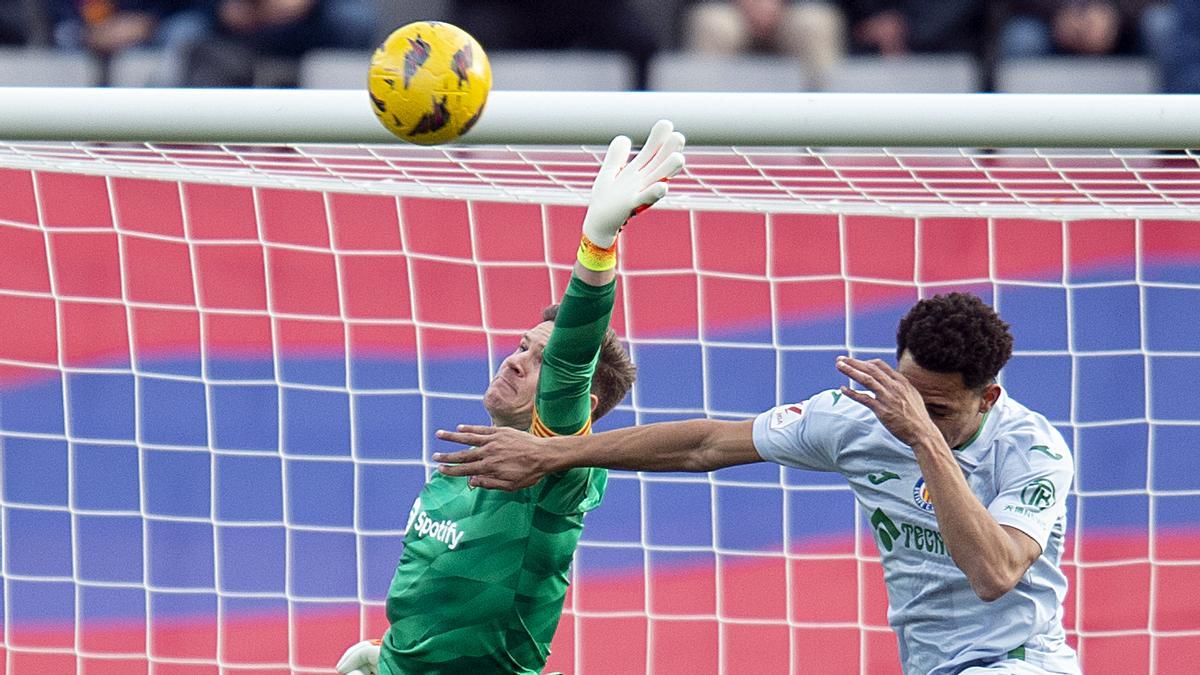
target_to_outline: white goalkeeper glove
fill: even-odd
[[[608,249],[612,247],[618,233],[629,218],[655,203],[667,193],[666,180],[678,174],[685,165],[681,151],[685,143],[684,135],[674,130],[673,124],[667,120],[660,120],[653,127],[645,144],[633,160],[625,164],[631,148],[631,139],[622,135],[612,139],[592,188],[589,206],[583,224],[583,231],[588,240],[600,249]]]
[[[336,671],[342,675],[377,675],[381,640],[376,639],[361,641],[353,645],[345,651],[337,664]]]

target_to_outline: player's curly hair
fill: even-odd
[[[965,386],[971,389],[978,389],[992,382],[1011,356],[1013,341],[1008,324],[1002,320],[993,309],[973,294],[955,292],[918,301],[900,322],[897,331],[897,360],[907,349],[918,366],[928,370],[945,373],[959,372],[962,376]]]
[[[598,402],[592,416],[593,421],[599,420],[622,401],[636,380],[637,369],[613,329],[609,327],[606,331],[600,350],[600,354],[592,379],[591,393],[597,396]],[[542,321],[555,321],[559,308],[559,304],[553,304],[542,309]]]

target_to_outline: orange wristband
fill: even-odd
[[[615,241],[610,248],[605,249],[592,242],[586,235],[582,235],[576,259],[586,268],[593,271],[601,272],[613,269],[616,265],[616,257],[617,245]]]

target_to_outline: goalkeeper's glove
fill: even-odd
[[[361,641],[353,645],[345,651],[336,666],[337,672],[343,675],[377,675],[381,640],[376,639]]]
[[[674,131],[673,124],[667,120],[660,120],[653,127],[645,144],[633,160],[626,163],[631,147],[631,139],[622,135],[612,140],[593,185],[588,209],[583,224],[583,232],[586,240],[580,250],[590,244],[600,250],[612,249],[617,235],[629,218],[655,203],[667,193],[666,180],[678,174],[685,164],[681,151],[686,141],[681,133]]]

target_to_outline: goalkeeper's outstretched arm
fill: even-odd
[[[555,325],[543,353],[532,430],[540,436],[588,433],[593,415],[592,380],[609,325],[615,296],[615,274],[618,234],[631,217],[654,204],[667,193],[667,180],[681,171],[684,161],[680,151],[686,141],[668,120],[662,120],[655,124],[639,153],[629,161],[630,139],[620,135],[612,141],[594,183],[582,230],[573,277],[565,292],[555,320]]]

